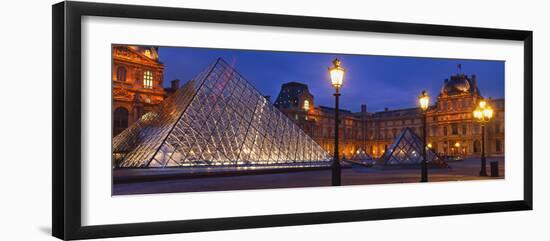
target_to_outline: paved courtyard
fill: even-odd
[[[327,169],[317,169],[319,170],[296,171],[284,173],[267,173],[244,175],[228,175],[220,176],[212,175],[190,178],[183,173],[181,178],[173,178],[155,181],[154,179],[121,182],[113,184],[113,195],[140,194],[182,192],[215,191],[257,189],[331,186],[331,171]],[[383,169],[362,167],[342,168],[342,185],[356,185],[402,183],[418,182],[420,178],[420,169],[409,168],[405,169]],[[472,158],[456,162],[449,162],[450,168],[429,170],[429,182],[458,181],[504,178],[504,158],[487,158],[487,172],[490,176],[490,162],[499,161],[499,177],[479,177],[480,162],[479,158]]]

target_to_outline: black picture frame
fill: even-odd
[[[533,31],[528,31],[422,24],[298,16],[175,8],[81,2],[61,2],[52,6],[53,37],[52,41],[53,83],[53,139],[53,160],[52,230],[53,236],[63,239],[81,239],[160,234],[268,227],[404,218],[480,213],[527,210],[532,210],[533,198],[532,180],[533,163],[532,159],[533,63]],[[81,215],[81,130],[81,20],[82,16],[94,16],[220,23],[266,26],[275,26],[320,29],[360,31],[386,33],[460,37],[523,41],[524,46],[524,199],[495,202],[469,203],[451,205],[439,205],[415,207],[351,210],[293,214],[271,215],[156,222],[140,222],[136,219],[136,223],[92,226],[81,226]]]

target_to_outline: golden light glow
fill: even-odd
[[[432,148],[432,144],[430,143],[428,143],[427,146],[428,148]]]
[[[473,115],[475,119],[476,119],[480,122],[487,122],[491,120],[493,118],[494,112],[491,106],[489,106],[487,102],[484,100],[480,100],[478,107],[473,111]]]
[[[454,145],[456,146],[454,147],[458,147],[456,148],[460,147],[460,143],[458,142],[457,141]]]
[[[477,110],[474,110],[473,114],[476,119],[482,119],[482,111],[479,109],[475,109]]]
[[[485,108],[487,104],[485,100],[481,100],[479,103],[479,107],[481,108]]]
[[[341,61],[336,58],[336,59],[333,60],[333,66],[329,68],[329,72],[332,84],[334,88],[338,89],[343,85],[343,81],[345,72],[345,69],[341,67]]]
[[[429,105],[429,96],[425,90],[424,89],[419,97],[418,96],[420,108],[424,111],[426,111],[428,109]]]
[[[485,109],[483,112],[485,118],[491,119],[493,115],[493,111],[491,107],[490,106],[486,108]]]

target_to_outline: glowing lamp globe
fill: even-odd
[[[420,108],[424,111],[426,111],[428,109],[429,105],[429,96],[426,91],[422,91],[422,93],[419,97],[419,102]]]
[[[337,89],[341,88],[342,84],[343,86],[343,82],[345,71],[346,70],[342,67],[341,66],[341,61],[336,58],[336,59],[333,60],[333,66],[329,68],[329,72],[332,84],[333,87]]]

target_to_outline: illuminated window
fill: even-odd
[[[309,102],[308,100],[304,100],[303,109],[307,111],[308,111],[310,107]]]
[[[144,71],[144,72],[143,82],[144,88],[151,89],[153,88],[153,75],[151,71]]]

